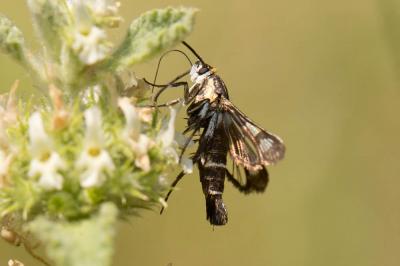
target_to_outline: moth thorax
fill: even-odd
[[[192,67],[190,73],[190,77],[192,82],[200,84],[208,77],[212,74],[211,67],[199,61],[197,61]]]

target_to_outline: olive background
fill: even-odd
[[[212,228],[205,219],[205,205],[197,172],[185,177],[171,197],[167,211],[161,217],[157,212],[143,211],[141,216],[119,224],[114,265],[122,266],[135,265],[199,265],[340,266],[394,266],[400,264],[400,207],[400,119],[400,4],[394,0],[271,0],[259,1],[163,0],[132,1],[124,0],[122,4],[121,12],[125,20],[121,28],[109,34],[116,43],[121,39],[130,21],[146,10],[173,5],[195,6],[200,9],[194,31],[187,40],[209,64],[217,67],[229,90],[231,99],[238,107],[261,126],[281,136],[287,145],[286,158],[275,166],[269,167],[270,183],[266,193],[247,196],[240,194],[227,182],[224,198],[229,214],[229,221],[226,226]],[[26,97],[37,92],[28,76],[19,66],[4,55],[0,55],[0,91],[7,91],[15,79],[21,79],[20,95]],[[33,41],[32,27],[25,0],[0,1],[0,12],[12,18],[25,34],[30,45],[38,47]],[[171,55],[163,62],[159,82],[166,82],[189,68],[187,62],[180,54]],[[0,245],[0,265],[6,265],[8,258],[20,258],[27,266],[38,265],[22,248],[16,248],[2,241]],[[138,76],[152,79],[157,63],[156,59],[134,67]],[[182,95],[182,90],[171,90],[162,99],[167,100]],[[184,129],[183,109],[176,128]]]

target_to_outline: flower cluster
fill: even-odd
[[[112,201],[124,208],[135,206],[141,201],[148,202],[162,202],[161,197],[163,191],[167,188],[162,181],[163,177],[177,161],[177,143],[175,139],[174,121],[176,116],[176,109],[172,108],[166,122],[154,121],[154,108],[135,106],[128,97],[120,97],[116,108],[105,112],[105,108],[100,104],[77,108],[72,106],[67,112],[69,116],[60,128],[54,121],[60,119],[57,109],[38,109],[27,116],[29,112],[24,113],[11,104],[14,100],[9,98],[3,110],[17,122],[7,127],[8,133],[3,132],[4,136],[3,143],[9,145],[1,149],[2,163],[0,170],[0,183],[4,189],[0,189],[0,210],[3,216],[18,209],[25,210],[27,216],[39,206],[46,206],[48,214],[69,219],[83,217],[96,210],[99,202]],[[20,199],[18,194],[14,194],[17,185],[31,188],[30,194],[31,200]],[[56,106],[54,97],[51,105]]]
[[[165,205],[163,197],[169,187],[164,178],[179,165],[179,141],[182,137],[175,133],[174,125],[179,106],[162,110],[153,108],[149,89],[142,79],[138,79],[131,70],[132,66],[160,53],[183,40],[192,30],[196,10],[189,8],[168,8],[149,11],[132,22],[124,39],[118,44],[111,43],[107,38],[107,30],[118,26],[122,20],[117,14],[120,3],[113,0],[27,0],[33,22],[42,50],[32,52],[26,44],[22,33],[10,19],[0,15],[0,51],[9,55],[26,69],[42,92],[40,96],[34,95],[28,99],[16,99],[19,89],[17,81],[8,93],[0,96],[0,223],[10,219],[20,225],[18,233],[23,235],[25,230],[31,230],[36,236],[56,240],[56,244],[47,250],[49,258],[59,265],[74,265],[65,263],[80,260],[90,261],[94,258],[72,257],[78,253],[64,249],[60,245],[60,235],[65,235],[65,242],[76,241],[76,245],[80,244],[80,233],[73,239],[68,238],[68,230],[77,231],[85,229],[102,230],[102,226],[90,226],[106,220],[108,234],[102,237],[108,243],[113,236],[111,224],[116,218],[136,213],[138,209],[149,208],[159,204]],[[101,245],[103,257],[96,265],[107,265],[111,260],[112,244]],[[189,173],[192,169],[191,159],[181,158],[182,169]],[[13,223],[7,223],[6,231],[13,231]],[[59,231],[58,226],[65,229],[64,234]],[[82,243],[96,240],[82,239]],[[92,235],[103,235],[103,231]]]

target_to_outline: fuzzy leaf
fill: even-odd
[[[56,266],[85,266],[89,265],[104,266],[110,266],[113,253],[113,242],[115,234],[115,225],[117,217],[117,209],[112,203],[107,203],[102,205],[98,215],[87,220],[76,222],[55,222],[42,217],[37,218],[28,225],[28,230],[31,230],[45,246],[46,252],[50,259],[54,261]]]
[[[59,60],[59,57],[63,41],[62,37],[65,27],[70,24],[68,15],[67,14],[67,7],[64,0],[27,0],[31,12],[33,16],[35,29],[39,34],[43,41],[46,47],[51,49],[46,52],[53,56],[54,59]]]
[[[145,13],[131,23],[127,35],[121,45],[114,53],[111,58],[106,64],[107,68],[114,70],[122,70],[130,66],[143,61],[160,52],[167,49],[183,40],[192,30],[194,23],[195,15],[197,10],[193,8],[170,8],[153,10]]]
[[[20,64],[31,72],[36,74],[39,80],[44,80],[44,71],[37,59],[25,46],[25,41],[22,32],[15,26],[13,22],[6,17],[0,14],[0,52],[3,52],[9,55]]]
[[[0,51],[7,53],[15,59],[20,62],[24,61],[25,56],[24,53],[24,39],[21,31],[15,26],[13,22],[4,16],[0,15]]]

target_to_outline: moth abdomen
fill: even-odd
[[[204,193],[206,201],[206,208],[207,220],[209,220],[212,225],[223,225],[227,223],[227,212],[222,199],[222,195],[224,190],[224,186],[226,170],[226,158],[228,150],[228,146],[220,142],[223,137],[220,127],[216,127],[215,133],[206,147],[208,148],[200,154],[198,164],[200,175],[200,180],[202,184],[203,193]],[[206,141],[206,139],[201,137],[200,142]]]
[[[222,199],[222,195],[210,195],[210,194],[206,196],[206,208],[207,220],[209,220],[212,225],[224,225],[226,224],[228,220],[227,211],[224,204]]]
[[[227,212],[224,204],[222,199],[222,195],[224,190],[225,174],[226,171],[224,162],[214,163],[209,161],[204,164],[200,161],[199,164],[200,180],[202,184],[203,194],[204,192],[206,203],[206,208],[207,220],[209,220],[212,225],[223,225],[227,223]],[[217,153],[211,153],[207,155],[209,159],[213,157],[220,157],[224,155]]]

